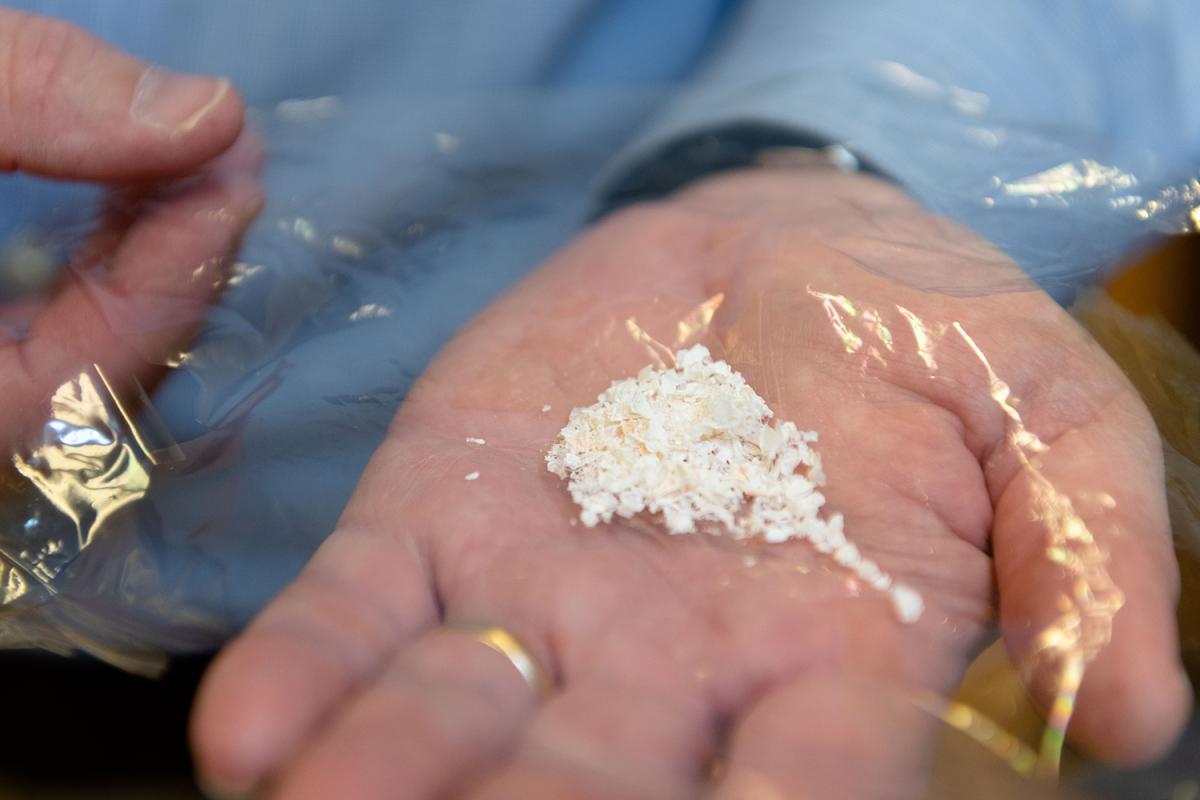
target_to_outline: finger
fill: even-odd
[[[192,718],[191,739],[199,773],[206,783],[228,793],[245,793],[290,759],[350,693],[366,683],[401,645],[435,622],[438,614],[423,558],[408,539],[387,530],[342,527],[324,543],[299,578],[268,606],[241,637],[223,651],[201,684]]]
[[[226,149],[235,141],[243,123],[243,102],[226,80],[175,74],[146,65],[108,46],[70,24],[55,19],[0,9],[0,110],[0,170],[19,170],[52,177],[115,182],[152,179],[185,174]]]
[[[1190,690],[1180,662],[1174,610],[1178,591],[1177,569],[1169,534],[1160,446],[1151,419],[1132,390],[1122,388],[1083,424],[1066,428],[1041,452],[1016,453],[995,459],[988,482],[998,494],[993,537],[1003,633],[1014,661],[1025,674],[1033,693],[1047,709],[1059,697],[1059,715],[1069,710],[1072,665],[1086,667],[1068,732],[1072,739],[1095,756],[1115,762],[1138,763],[1156,759],[1173,743],[1185,722],[1190,705]]]
[[[842,672],[806,676],[766,693],[736,722],[714,794],[720,799],[763,798],[913,798],[924,797],[936,728],[931,718],[920,713],[905,692],[885,686],[877,680]]]
[[[272,788],[272,795],[281,799],[352,797],[362,800],[377,798],[423,798],[444,796],[505,755],[536,704],[535,692],[507,657],[460,630],[442,628],[427,633],[404,650],[305,747]]]
[[[7,374],[22,374],[19,391],[9,392],[0,403],[8,430],[22,431],[40,422],[48,396],[91,364],[99,364],[118,385],[132,380],[147,384],[187,344],[221,287],[229,261],[263,201],[256,179],[257,161],[232,151],[239,159],[219,166],[169,193],[142,203],[127,229],[101,231],[68,271],[68,280],[36,317],[24,338],[0,349],[0,368]]]
[[[583,798],[662,799],[695,797],[716,744],[716,722],[702,698],[672,688],[591,680],[581,685],[569,687],[542,708],[526,732],[514,757],[502,770],[486,778],[470,796],[474,798]]]
[[[124,198],[125,209],[115,208],[111,216],[126,216],[126,225],[117,224],[100,232],[94,245],[86,248],[70,267],[72,282],[38,318],[31,332],[31,340],[57,340],[66,353],[82,352],[99,361],[104,357],[154,362],[175,354],[167,344],[181,345],[180,330],[191,332],[223,285],[227,264],[264,201],[257,179],[263,152],[258,138],[249,136],[194,179],[146,195]]]

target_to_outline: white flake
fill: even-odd
[[[724,361],[713,361],[704,346],[678,351],[674,368],[643,368],[636,377],[614,382],[590,407],[574,409],[546,456],[548,470],[568,481],[568,490],[581,511],[578,519],[587,527],[645,512],[659,517],[671,534],[696,532],[699,523],[711,523],[735,538],[760,537],[770,543],[803,538],[877,590],[889,593],[898,616],[906,623],[919,617],[924,604],[916,591],[894,581],[846,539],[840,513],[824,519],[818,514],[826,499],[819,490],[825,479],[818,455],[810,446],[818,437],[785,420],[769,424],[773,414],[761,397]]]
[[[479,478],[480,474],[478,471],[473,471],[464,476],[465,481],[473,481]]]
[[[541,409],[542,413],[548,413],[552,408],[553,407],[549,404],[544,404]]]
[[[482,438],[476,437],[467,437],[465,440],[467,444],[479,445],[481,446],[486,444],[486,440]]]
[[[914,622],[922,615],[924,608],[923,599],[917,591],[906,585],[897,583],[891,588],[891,597],[893,605],[899,618],[906,623]]]

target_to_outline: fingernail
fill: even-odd
[[[202,76],[178,74],[150,66],[142,74],[136,87],[130,109],[131,117],[140,124],[175,134],[189,132],[214,108],[218,105],[230,88],[228,80]]]

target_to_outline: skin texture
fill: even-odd
[[[1167,526],[1158,440],[1146,410],[1120,374],[1088,336],[996,250],[875,179],[832,172],[760,172],[715,177],[660,203],[635,206],[593,226],[476,319],[443,350],[406,401],[333,534],[302,573],[216,661],[197,699],[192,734],[200,772],[216,789],[289,798],[467,797],[920,797],[938,725],[913,700],[951,691],[970,658],[999,630],[1040,700],[1053,693],[1066,655],[1082,653],[1088,666],[1069,733],[1077,744],[1099,757],[1129,764],[1153,759],[1171,746],[1191,700],[1178,660],[1173,610],[1178,585]],[[927,609],[917,625],[901,626],[888,602],[797,542],[770,547],[703,536],[668,536],[643,520],[588,529],[576,524],[565,486],[545,469],[543,455],[571,409],[654,360],[653,349],[630,334],[630,321],[667,347],[702,342],[742,373],[780,417],[817,432],[828,480],[827,509],[845,514],[847,535],[887,571],[923,593]],[[536,699],[512,665],[465,630],[479,624],[504,626],[520,638],[553,682],[548,696]],[[1088,636],[1075,646],[1039,651],[1039,634],[1075,613]],[[680,327],[703,302],[723,296],[709,324]]]

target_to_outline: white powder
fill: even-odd
[[[774,415],[759,395],[723,361],[713,361],[703,345],[677,352],[674,369],[644,368],[637,377],[614,382],[591,407],[574,409],[546,456],[549,471],[567,480],[572,499],[581,509],[579,519],[588,527],[645,512],[660,516],[670,534],[695,533],[699,523],[710,523],[737,539],[759,536],[770,543],[804,539],[874,588],[889,593],[898,616],[907,623],[917,620],[924,607],[918,592],[895,582],[844,537],[842,515],[818,516],[825,499],[818,489],[825,481],[818,454],[809,445],[817,440],[817,433],[800,431],[793,422],[767,423]]]

